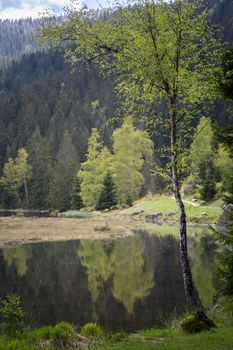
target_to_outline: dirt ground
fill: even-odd
[[[99,216],[89,219],[54,218],[36,218],[14,217],[0,217],[0,246],[10,246],[24,243],[44,241],[53,241],[75,239],[101,239],[112,238],[112,239],[132,234],[132,230],[140,228],[142,224],[139,219],[118,215],[119,216],[109,217]]]

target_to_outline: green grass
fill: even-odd
[[[231,327],[219,328],[214,331],[208,331],[192,335],[181,334],[172,336],[170,332],[166,333],[166,331],[158,330],[150,330],[148,335],[148,331],[140,332],[141,337],[133,336],[128,337],[126,341],[119,342],[114,344],[111,344],[107,342],[98,347],[98,350],[233,350],[233,326]],[[145,335],[147,335],[149,339],[146,339]]]
[[[143,199],[135,202],[134,206],[128,209],[128,214],[136,210],[144,210],[143,215],[152,214],[158,212],[162,212],[164,217],[168,216],[168,212],[175,212],[174,216],[170,216],[170,218],[178,218],[178,211],[177,206],[175,200],[165,195],[160,195],[162,196],[157,196],[153,198],[147,199]],[[222,213],[221,203],[218,200],[217,202],[213,202],[207,205],[203,205],[195,206],[189,203],[185,203],[186,212],[188,221],[204,223],[214,223]]]
[[[231,324],[227,326],[222,325],[213,331],[207,331],[190,335],[183,333],[178,328],[162,329],[152,328],[140,331],[136,334],[127,336],[125,333],[117,333],[89,344],[88,350],[172,350],[233,350],[233,326],[231,321]],[[54,335],[55,327],[43,327],[28,333],[23,334],[18,338],[8,338],[0,335],[0,350],[58,350],[63,348],[63,342],[59,343],[62,345],[54,345],[51,342],[47,344],[42,339],[51,339]],[[66,348],[71,350],[76,350],[80,349],[74,343],[70,345],[67,343]],[[66,335],[62,338],[67,339]],[[61,335],[65,332],[59,332]]]

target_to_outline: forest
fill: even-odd
[[[26,19],[17,21],[1,20],[2,36],[1,44],[2,78],[0,84],[1,96],[0,107],[1,133],[1,146],[0,173],[3,177],[4,166],[9,158],[16,159],[18,150],[24,148],[27,153],[25,173],[27,186],[25,191],[25,181],[16,178],[11,181],[18,183],[15,188],[6,181],[1,181],[1,208],[21,208],[66,210],[74,206],[74,201],[77,173],[85,177],[84,163],[89,152],[87,148],[93,129],[97,129],[103,147],[107,147],[111,155],[114,153],[113,134],[114,129],[119,128],[122,122],[123,114],[119,107],[119,100],[114,89],[113,77],[104,75],[96,65],[92,64],[90,68],[83,67],[81,62],[76,72],[71,72],[70,66],[64,59],[62,53],[40,47],[36,42],[35,28],[39,27],[39,20]],[[191,122],[192,130],[186,147],[191,148],[189,163],[194,171],[183,173],[183,179],[189,188],[193,187],[193,196],[203,200],[207,190],[207,200],[219,197],[228,190],[231,167],[227,153],[220,144],[216,129],[220,127],[225,127],[231,124],[231,114],[229,110],[229,98],[224,99],[220,91],[213,100],[201,107],[202,118],[207,118],[207,133],[203,132],[202,147],[207,153],[198,156],[198,142],[192,141],[194,135],[205,123],[204,119],[197,118]],[[153,151],[139,156],[141,164],[131,171],[132,180],[138,176],[133,195],[132,190],[125,194],[125,199],[134,200],[150,192],[155,193],[169,190],[168,182],[160,173],[152,177],[149,169],[153,168],[155,162],[165,167],[166,157],[161,154],[161,149],[168,141],[162,126],[158,122],[155,129],[149,120],[145,121],[135,121],[135,127],[142,131],[144,127],[153,143]],[[231,37],[232,29],[231,22],[225,14],[233,12],[231,1],[215,2],[209,0],[209,16],[223,32],[226,45],[230,48],[232,44]],[[99,18],[109,17],[110,11],[97,12]],[[97,186],[103,187],[103,180],[108,171],[106,170]],[[97,205],[97,200],[89,206],[93,208]],[[93,165],[92,177],[96,170]],[[85,207],[90,204],[84,200]],[[204,174],[207,170],[212,175]],[[207,177],[210,184],[205,183]],[[208,157],[209,165],[205,164]],[[122,204],[122,198],[117,201]],[[120,185],[127,187],[127,183]]]
[[[0,246],[0,277],[4,282],[0,294],[6,297],[0,301],[0,350],[11,340],[9,349],[29,349],[31,343],[37,349],[85,348],[92,349],[177,349],[181,343],[184,349],[201,349],[206,342],[210,344],[209,350],[231,350],[233,277],[232,233],[233,172],[233,3],[229,0],[218,1],[184,0],[140,0],[126,4],[116,3],[114,8],[91,10],[85,5],[77,10],[68,6],[63,17],[51,15],[43,19],[8,20],[0,21],[0,208],[2,228]],[[41,312],[48,314],[42,317],[35,311],[38,324],[31,326],[30,314],[35,304]],[[187,334],[193,334],[193,344],[189,342]],[[25,217],[29,214],[43,216],[43,218]],[[18,293],[8,293],[9,286]],[[37,276],[41,286],[36,288]],[[138,331],[132,335],[123,332]],[[113,317],[107,312],[112,309]]]

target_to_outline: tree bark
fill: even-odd
[[[176,201],[179,211],[179,232],[180,254],[180,258],[183,277],[184,285],[185,292],[188,306],[192,314],[194,314],[198,319],[203,321],[211,327],[215,326],[213,322],[209,320],[205,313],[203,306],[199,297],[198,292],[195,287],[193,282],[189,259],[188,255],[187,244],[187,233],[186,214],[184,204],[182,200],[180,192],[180,188],[178,168],[178,160],[177,137],[177,109],[176,98],[172,97],[171,100],[171,122],[170,127],[171,135],[170,133],[171,151],[171,166],[172,178],[173,190]]]

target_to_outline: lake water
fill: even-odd
[[[83,240],[52,242],[35,243],[0,249],[0,298],[11,292],[16,292],[20,294],[23,306],[30,319],[36,319],[39,324],[51,324],[63,320],[79,325],[92,321],[96,321],[106,329],[113,330],[125,330],[129,331],[161,324],[185,309],[185,298],[179,258],[179,243],[173,234],[160,235],[152,235],[141,230],[134,235],[116,240],[96,241]],[[189,239],[189,245],[193,276],[200,293],[203,303],[207,306],[211,303],[214,293],[212,266],[215,246],[210,236]]]

